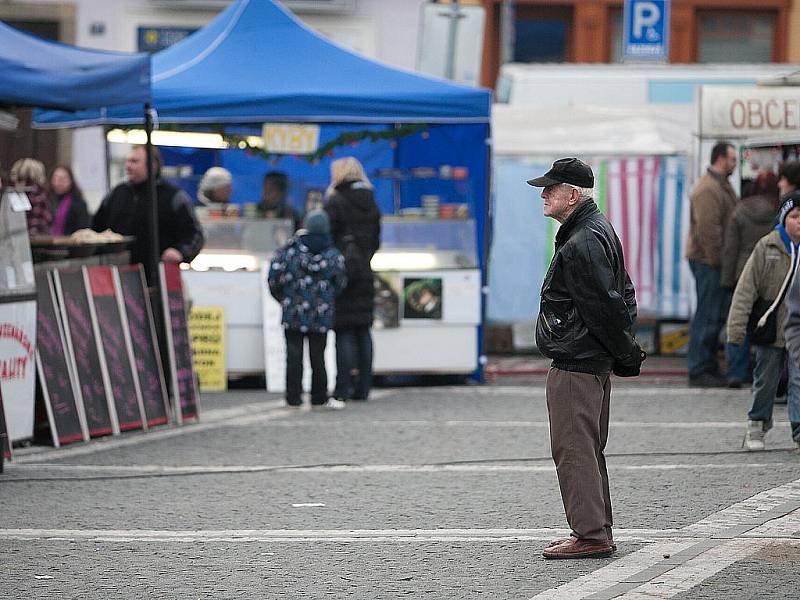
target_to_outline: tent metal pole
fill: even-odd
[[[149,287],[159,287],[158,265],[160,252],[159,251],[160,246],[158,232],[158,212],[155,174],[153,166],[153,149],[152,140],[153,122],[150,104],[145,104],[144,118],[146,137],[145,149],[147,168],[147,204],[148,208],[147,217],[148,231],[150,239],[150,246],[147,258],[146,271]]]
[[[146,136],[145,150],[147,167],[147,209],[146,214],[150,244],[146,257],[144,268],[150,302],[152,308],[153,316],[164,379],[167,383],[167,387],[170,398],[174,398],[175,391],[171,389],[169,374],[170,364],[170,354],[167,347],[166,322],[163,311],[162,290],[159,268],[160,258],[160,243],[158,229],[158,209],[156,180],[157,174],[154,169],[152,137],[153,125],[153,118],[150,104],[145,104],[144,111],[144,121]]]

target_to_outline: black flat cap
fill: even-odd
[[[562,158],[554,162],[551,169],[542,176],[527,181],[528,185],[539,187],[545,187],[562,183],[566,183],[583,188],[594,188],[594,178],[592,170],[587,164],[576,158]]]

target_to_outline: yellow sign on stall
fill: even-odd
[[[200,389],[204,391],[225,391],[227,387],[227,381],[225,363],[225,329],[224,308],[218,307],[195,306],[190,310],[188,326],[192,344],[194,367],[198,377]]]
[[[318,150],[319,142],[320,126],[316,125],[285,123],[264,123],[262,132],[264,147],[267,152],[278,154],[292,154],[303,155],[312,154]]]

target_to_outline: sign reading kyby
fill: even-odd
[[[670,21],[670,0],[625,0],[624,7],[624,60],[629,61],[649,61],[666,62],[668,58],[668,44]]]

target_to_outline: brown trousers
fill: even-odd
[[[547,376],[546,393],[549,418],[552,456],[557,470],[558,480],[567,520],[573,535],[581,539],[606,540],[612,537],[611,529],[613,522],[608,477],[604,452],[608,436],[610,394],[611,390],[610,375],[594,375],[551,368]]]

